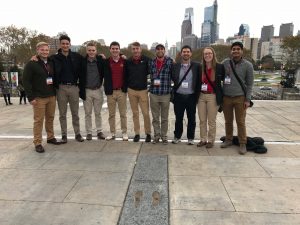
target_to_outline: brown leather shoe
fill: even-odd
[[[62,135],[61,144],[63,144],[67,143],[67,136],[66,135]]]
[[[79,142],[83,142],[84,140],[82,136],[80,135],[82,134],[78,134],[75,136],[75,140]]]
[[[48,145],[49,144],[59,145],[62,143],[56,140],[58,139],[55,138],[54,138],[47,140]]]
[[[42,145],[39,145],[35,146],[35,151],[39,153],[44,153],[45,151],[45,150]]]
[[[203,141],[200,141],[197,145],[197,147],[201,147],[206,145],[207,143]]]
[[[97,135],[97,138],[100,139],[104,140],[105,138],[105,134],[104,136],[103,132],[99,132]]]
[[[92,134],[87,134],[86,139],[87,140],[89,141],[92,140]]]
[[[215,145],[213,143],[209,142],[206,144],[206,148],[211,148]]]

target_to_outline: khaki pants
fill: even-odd
[[[68,102],[70,107],[72,118],[72,123],[75,134],[75,135],[80,134],[79,114],[79,89],[77,86],[73,85],[59,85],[59,89],[57,91],[57,99],[59,111],[59,117],[61,128],[61,134],[63,135],[67,135],[67,116],[66,118],[68,104]]]
[[[116,104],[118,104],[119,114],[120,114],[121,126],[122,134],[127,133],[127,108],[127,102],[126,100],[127,94],[123,92],[120,90],[114,90],[112,95],[107,95],[107,101],[109,113],[109,118],[110,132],[113,134],[117,133],[116,132],[116,128],[115,123],[116,123],[115,119],[116,111]]]
[[[88,134],[92,134],[92,112],[94,107],[95,121],[97,133],[102,132],[102,120],[101,113],[103,102],[103,88],[99,88],[94,90],[90,89],[86,89],[86,99],[87,100],[83,101],[85,113],[85,123],[86,133]]]
[[[235,115],[237,127],[238,132],[237,133],[240,145],[241,144],[246,144],[247,142],[246,127],[245,121],[246,117],[246,111],[244,107],[245,96],[240,96],[232,97],[224,96],[223,101],[223,110],[225,121],[226,140],[232,140],[233,138],[233,122],[234,116],[233,112]]]
[[[55,113],[56,101],[55,95],[50,97],[42,98],[37,98],[35,99],[37,103],[36,105],[33,105],[34,118],[33,131],[34,139],[33,137],[33,142],[35,146],[40,145],[42,142],[42,133],[44,118],[45,120],[45,127],[47,135],[47,140],[54,138],[53,122]]]
[[[201,93],[198,102],[198,113],[200,124],[200,141],[213,143],[215,142],[216,130],[216,118],[218,110],[218,107],[215,94],[207,94]],[[207,126],[208,124],[208,128],[207,130]]]
[[[140,130],[139,113],[139,106],[140,106],[144,120],[144,128],[145,134],[151,134],[150,116],[149,113],[149,106],[148,91],[146,90],[135,90],[128,88],[128,95],[133,115],[133,119],[134,127],[135,134],[140,134]]]
[[[169,108],[170,104],[170,94],[164,95],[159,95],[151,94],[150,92],[150,104],[152,115],[152,123],[154,131],[154,137],[160,137],[163,139],[167,139],[168,125]],[[160,121],[161,118],[161,123]]]

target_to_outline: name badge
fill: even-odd
[[[53,84],[53,80],[52,77],[47,77],[46,81],[47,85],[52,85]]]
[[[188,88],[189,86],[187,81],[183,81],[181,86],[183,87],[181,88]]]
[[[154,86],[160,86],[160,79],[154,79]]]
[[[204,83],[201,85],[201,91],[207,91],[208,85]]]
[[[228,76],[226,76],[224,82],[226,84],[231,84],[231,78]]]

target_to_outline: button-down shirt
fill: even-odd
[[[193,77],[192,70],[190,70],[183,81],[180,86],[177,90],[176,92],[180,94],[193,94],[194,92],[192,87]],[[189,67],[190,67],[190,64],[181,64],[181,67],[179,77],[179,81],[181,81]],[[184,84],[188,85],[186,86],[188,87],[184,87]]]
[[[165,95],[170,93],[171,89],[171,82],[172,72],[173,60],[169,57],[165,57],[165,59],[161,70],[159,74],[157,73],[159,72],[157,68],[156,59],[151,60],[149,64],[149,72],[151,81],[150,90],[149,88],[150,93],[158,95]],[[160,85],[155,87],[154,83],[154,79],[159,79],[160,81]]]

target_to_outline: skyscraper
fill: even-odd
[[[241,24],[239,28],[238,36],[248,36],[248,37],[250,36],[250,32],[249,25],[247,24]]]
[[[186,8],[185,11],[185,20],[186,18],[190,20],[192,25],[192,35],[194,32],[194,14],[193,9],[191,6],[190,8]]]
[[[267,26],[263,26],[261,30],[261,35],[258,46],[258,50],[257,55],[259,60],[263,54],[262,53],[262,43],[265,42],[269,42],[274,35],[274,27],[273,25],[269,25]]]
[[[288,36],[293,36],[293,33],[294,27],[293,23],[287,23],[285,24],[281,24],[280,28],[279,35],[280,38],[284,38]]]
[[[261,42],[270,41],[271,39],[272,37],[273,39],[274,33],[274,26],[272,25],[268,25],[270,26],[263,26],[261,30],[261,36],[260,40]]]
[[[219,25],[217,21],[217,13],[218,7],[217,0],[215,0],[213,5],[209,7],[205,7],[204,12],[204,22],[202,23],[201,40],[201,47],[209,46],[211,44],[216,42],[219,38]]]
[[[187,8],[184,15],[184,19],[182,23],[181,30],[181,44],[183,41],[184,37],[185,37],[192,34],[192,26],[193,12],[193,8]]]
[[[169,53],[168,43],[166,39],[165,46],[165,53],[168,57]]]
[[[197,43],[198,37],[194,34],[190,34],[192,35],[189,35],[185,37],[184,37],[182,45],[184,46],[185,45],[189,45],[193,51],[194,50],[197,49]]]

